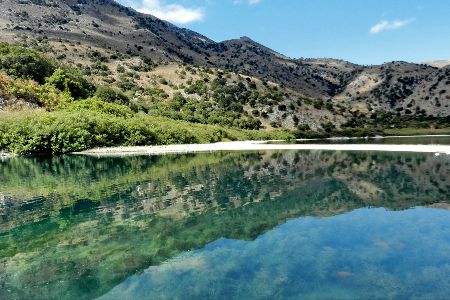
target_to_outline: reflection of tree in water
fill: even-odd
[[[308,215],[326,216],[339,214],[363,206],[373,206],[400,209],[446,201],[450,195],[448,158],[421,154],[331,152],[289,152],[228,153],[120,158],[93,158],[78,156],[69,156],[57,158],[14,158],[3,162],[0,171],[0,186],[3,196],[1,212],[0,259],[5,266],[0,273],[0,283],[11,290],[13,294],[0,294],[0,298],[23,297],[38,294],[48,298],[61,298],[62,293],[68,298],[91,298],[102,294],[131,274],[172,257],[183,251],[198,248],[221,237],[240,239],[252,239],[288,219]]]

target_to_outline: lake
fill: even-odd
[[[450,293],[450,156],[419,153],[311,151],[258,151],[102,158],[84,156],[38,157],[14,157],[0,162],[0,299],[327,299],[446,299]]]
[[[386,137],[354,138],[338,138],[324,139],[302,140],[297,141],[298,144],[308,144],[312,143],[321,144],[372,144],[409,145],[450,145],[450,135],[437,135],[433,136],[429,135],[430,136],[390,136]]]

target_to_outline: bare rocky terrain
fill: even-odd
[[[72,64],[85,65],[87,60],[93,56],[108,56],[114,58],[105,62],[110,70],[110,77],[114,77],[117,66],[139,60],[151,60],[154,65],[174,65],[189,64],[197,67],[219,69],[258,79],[262,82],[272,82],[289,93],[295,95],[291,100],[299,96],[324,101],[332,101],[334,106],[343,108],[334,111],[335,118],[327,117],[332,123],[340,124],[345,116],[344,111],[366,115],[379,111],[389,111],[399,115],[409,115],[445,117],[450,115],[450,66],[445,64],[418,64],[403,62],[392,62],[376,66],[362,66],[336,59],[292,59],[259,44],[247,37],[220,42],[216,42],[198,33],[178,27],[149,15],[142,14],[110,0],[0,0],[0,35],[3,40],[46,50],[56,58]],[[145,85],[152,81],[140,79],[140,84]]]

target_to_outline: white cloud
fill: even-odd
[[[403,20],[396,20],[390,21],[386,20],[382,20],[376,24],[372,27],[371,26],[370,33],[373,34],[377,34],[382,32],[387,31],[398,29],[406,26],[410,24],[415,21],[414,17],[409,19]]]
[[[257,4],[261,2],[261,0],[247,0],[248,4],[253,5]]]
[[[153,15],[158,18],[171,22],[181,24],[185,24],[194,22],[202,20],[204,17],[204,12],[202,8],[191,8],[185,7],[179,4],[168,4],[160,0],[143,0],[140,5],[134,5],[135,9],[140,12]]]

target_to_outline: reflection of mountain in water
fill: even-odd
[[[344,299],[447,299],[450,292],[449,278],[450,274],[450,238],[449,216],[447,210],[418,208],[401,211],[362,208],[341,215],[326,218],[308,217],[297,218],[275,228],[251,241],[219,239],[198,250],[186,252],[157,266],[152,266],[142,273],[131,276],[99,299],[111,300],[131,299],[135,300],[158,299]]]
[[[414,206],[447,205],[450,198],[450,159],[422,154],[404,154],[333,152],[291,152],[223,153],[150,157],[108,158],[102,159],[73,156],[49,159],[37,158],[13,158],[2,163],[0,171],[0,264],[0,298],[24,298],[41,294],[43,298],[91,298],[103,294],[130,275],[175,256],[183,251],[199,248],[221,237],[250,240],[288,219],[300,216],[320,216],[335,215],[361,207],[370,206],[403,209]]]

